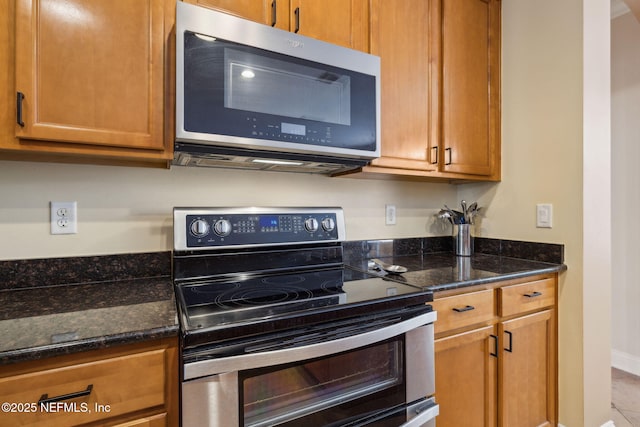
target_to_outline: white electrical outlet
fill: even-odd
[[[552,204],[536,204],[536,227],[541,228],[552,228],[552,224],[553,212]]]
[[[385,224],[388,225],[395,225],[396,223],[396,206],[394,205],[385,205]]]
[[[77,202],[50,202],[51,212],[51,234],[77,234]]]

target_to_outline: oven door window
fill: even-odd
[[[403,362],[403,339],[395,339],[371,346],[318,359],[273,368],[241,372],[241,386],[243,400],[243,417],[245,426],[300,425],[324,426],[347,420],[355,420],[369,418],[405,402]]]

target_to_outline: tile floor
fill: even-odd
[[[640,427],[640,377],[627,373],[627,372],[612,368],[612,419],[616,427]]]

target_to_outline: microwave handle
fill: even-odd
[[[273,366],[329,355],[351,350],[399,336],[419,327],[433,323],[437,319],[437,314],[434,310],[403,321],[378,329],[354,335],[328,341],[324,341],[304,346],[280,349],[269,351],[191,362],[184,365],[184,380],[230,372]]]

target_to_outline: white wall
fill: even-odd
[[[628,13],[613,20],[611,32],[612,106],[612,171],[612,204],[615,208],[613,215],[613,278],[612,301],[614,309],[612,313],[612,365],[640,376],[640,340],[637,335],[640,328],[640,266],[637,262],[640,258],[640,225],[634,213],[640,210],[640,123],[640,52],[640,24],[632,14]]]
[[[348,239],[391,238],[447,234],[451,231],[434,222],[434,215],[443,204],[456,205],[456,187],[448,184],[415,183],[326,177],[313,175],[175,167],[170,170],[62,164],[7,162],[0,163],[0,260],[75,256],[171,250],[172,246],[172,207],[180,206],[342,206],[345,211]],[[78,201],[78,235],[53,235],[49,234],[49,201]],[[397,208],[397,226],[387,226],[384,222],[384,204],[395,204]]]

